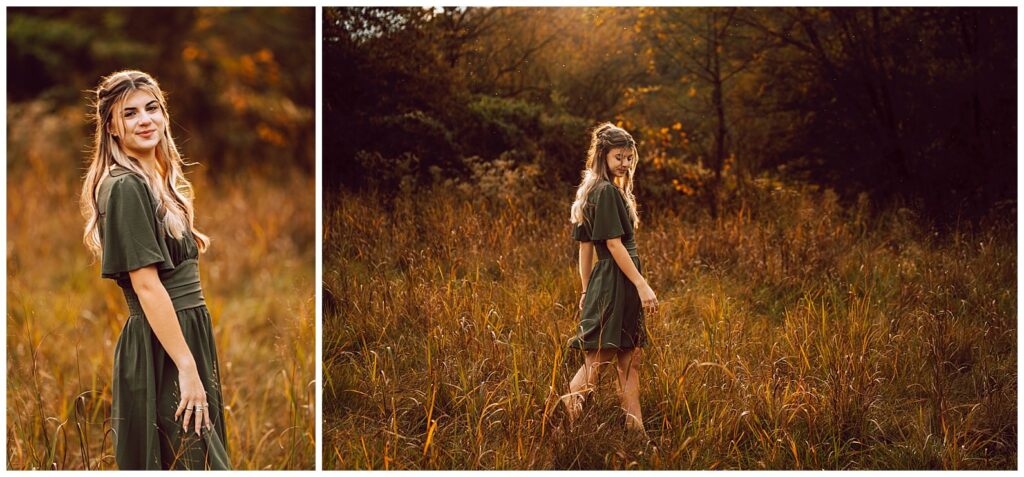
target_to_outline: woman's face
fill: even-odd
[[[620,147],[611,149],[608,153],[606,158],[608,170],[612,174],[614,178],[621,178],[626,176],[631,168],[635,159],[632,148]]]
[[[115,116],[114,121],[119,122],[124,126],[122,131],[113,130],[112,133],[119,137],[122,146],[127,152],[139,155],[146,155],[155,149],[164,135],[165,119],[162,108],[157,98],[147,91],[135,90],[125,100],[119,118]]]

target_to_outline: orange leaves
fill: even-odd
[[[635,124],[628,120],[616,118],[615,122],[616,126],[628,130],[626,131],[631,131],[635,129]]]
[[[263,48],[253,53],[242,54],[235,62],[235,71],[247,82],[253,84],[258,84],[262,83],[272,85],[279,83],[280,79],[280,69],[272,51],[266,48]]]
[[[260,123],[257,128],[257,132],[261,140],[278,146],[282,146],[286,144],[286,140],[283,134],[277,131],[266,123]]]
[[[652,159],[652,164],[656,170],[660,170],[664,168],[666,160],[664,152],[660,154],[654,155]]]
[[[724,161],[722,171],[724,173],[728,172],[733,169],[736,159],[735,153],[731,153]]]
[[[667,150],[670,149],[679,149],[684,148],[689,145],[689,140],[681,122],[677,121],[670,126],[645,131],[644,136],[654,139],[655,145]]]
[[[255,58],[260,62],[269,63],[273,62],[274,58],[273,56],[273,52],[268,49],[264,48],[255,54]]]
[[[248,102],[246,99],[245,95],[238,93],[234,89],[230,89],[225,92],[225,96],[228,100],[233,110],[237,113],[244,113],[248,108]]]
[[[245,54],[247,55],[242,55],[239,59],[239,69],[243,76],[253,80],[257,75],[257,70],[256,63],[251,55]]]
[[[184,48],[183,49],[181,54],[182,60],[186,62],[190,62],[198,60],[206,60],[208,56],[207,52],[193,45],[189,45]]]
[[[696,194],[696,191],[688,185],[679,181],[678,179],[673,179],[672,182],[674,187],[676,191],[680,192],[688,196],[692,196]]]

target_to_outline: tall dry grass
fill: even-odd
[[[127,314],[122,292],[112,281],[99,278],[99,267],[81,243],[82,221],[77,204],[87,133],[82,124],[82,112],[74,108],[54,109],[43,102],[8,104],[7,259],[7,465],[9,469],[115,469],[109,430],[110,394],[113,349]],[[235,469],[313,469],[315,441],[315,309],[314,305],[315,207],[312,178],[289,170],[271,177],[246,171],[220,175],[216,181],[199,166],[188,173],[197,192],[197,225],[214,239],[211,248],[200,260],[204,294],[212,315],[221,366],[229,451]]]
[[[324,468],[363,469],[1016,469],[1017,412],[1015,215],[1003,210],[986,223],[937,234],[904,209],[871,213],[865,200],[844,209],[830,192],[765,187],[760,197],[716,220],[695,213],[677,214],[649,202],[637,237],[641,259],[662,308],[646,321],[651,339],[642,366],[642,407],[650,441],[627,432],[609,372],[578,425],[570,428],[550,389],[563,394],[582,357],[564,347],[578,320],[579,277],[567,219],[571,190],[517,194],[504,200],[438,187],[386,201],[373,195],[344,193],[327,200],[324,215]]]

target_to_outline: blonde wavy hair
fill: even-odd
[[[114,73],[102,79],[95,91],[93,120],[96,124],[90,164],[84,179],[80,200],[83,215],[86,221],[83,238],[86,246],[97,257],[102,257],[102,249],[99,233],[98,187],[108,175],[114,164],[137,173],[145,179],[159,204],[158,214],[162,219],[165,233],[177,239],[181,239],[187,227],[191,231],[201,251],[205,251],[209,243],[209,238],[197,230],[194,225],[193,193],[191,185],[182,172],[184,161],[178,150],[170,131],[170,119],[164,95],[155,79],[141,71],[126,70]],[[119,131],[124,129],[123,105],[129,95],[138,90],[148,92],[158,100],[165,119],[164,131],[156,148],[157,168],[155,177],[146,171],[135,158],[129,156],[111,130]]]
[[[582,174],[582,180],[577,190],[575,199],[571,207],[570,219],[571,223],[576,224],[582,223],[584,219],[584,207],[586,206],[589,194],[601,180],[607,180],[613,183],[622,191],[634,228],[639,225],[636,200],[633,191],[633,178],[639,158],[634,140],[628,132],[609,122],[605,122],[597,126],[592,132],[591,144],[588,151],[585,169]],[[607,167],[607,156],[610,151],[617,148],[631,148],[635,158],[623,179],[617,180]]]

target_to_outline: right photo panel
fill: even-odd
[[[325,469],[421,470],[720,469],[1017,469],[1017,11],[1013,8],[346,8],[324,7],[323,12],[323,464]]]

